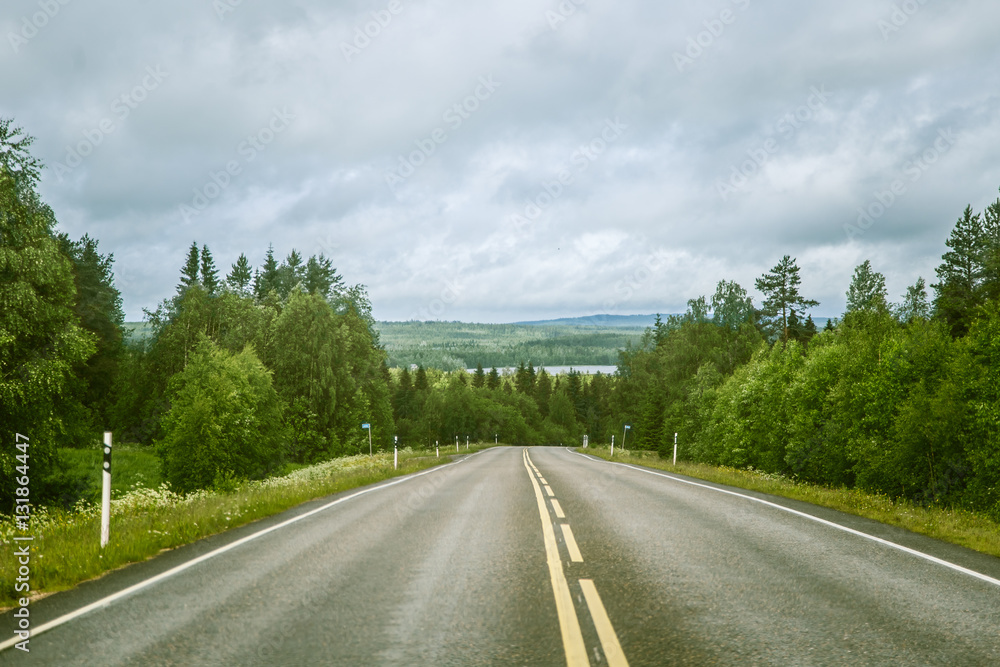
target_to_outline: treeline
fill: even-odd
[[[373,423],[376,447],[390,446],[393,420],[385,353],[380,346],[367,295],[361,286],[348,287],[324,255],[304,258],[294,250],[280,264],[269,248],[264,264],[255,271],[243,254],[222,278],[208,247],[192,244],[175,295],[147,314],[151,335],[130,341],[125,329],[120,292],[114,287],[112,254],[101,254],[98,241],[86,236],[76,242],[57,232],[55,215],[36,193],[42,164],[29,153],[32,139],[6,119],[0,119],[0,426],[8,439],[19,433],[28,438],[27,453],[15,449],[13,440],[0,447],[0,512],[13,507],[14,479],[29,477],[33,504],[67,504],[76,500],[84,483],[68,474],[58,455],[61,447],[95,447],[103,430],[113,430],[117,442],[135,442],[155,446],[163,461],[165,477],[180,491],[266,476],[286,463],[308,463],[358,451],[368,442],[359,424]]]
[[[536,367],[547,366],[616,365],[619,351],[637,342],[643,329],[623,327],[551,325],[547,326],[475,324],[451,322],[383,322],[378,325],[389,359],[390,366],[401,367],[416,365],[450,371],[479,366],[513,367],[520,363],[531,363]]]
[[[208,246],[191,245],[175,296],[146,314],[152,334],[126,346],[120,358],[119,380],[108,418],[126,441],[158,445],[166,477],[179,491],[228,483],[228,478],[260,478],[287,462],[311,463],[359,451],[368,441],[360,426],[364,421],[375,425],[375,446],[382,449],[391,443],[392,415],[385,354],[378,343],[368,297],[361,286],[346,287],[329,259],[321,255],[304,260],[295,249],[280,264],[269,247],[264,264],[253,272],[245,255],[241,255],[224,279],[220,277]]]
[[[798,266],[788,257],[755,284],[767,298],[758,310],[738,285],[722,282],[709,305],[704,298],[691,301],[686,315],[658,324],[639,346],[623,355],[616,389],[617,419],[634,423],[638,444],[666,455],[672,448],[673,433],[679,433],[684,456],[695,461],[758,469],[823,484],[860,488],[926,503],[943,503],[1000,515],[1000,199],[978,214],[968,207],[950,234],[930,300],[924,279],[918,278],[896,306],[889,302],[884,279],[867,261],[857,268],[847,292],[847,309],[842,319],[818,332],[802,314],[817,303],[799,295]]]
[[[471,374],[463,370],[449,373],[419,367],[413,374],[406,368],[394,372],[392,391],[396,427],[402,443],[423,447],[454,444],[456,437],[463,444],[468,436],[471,441],[489,442],[495,439],[508,444],[577,444],[582,433],[600,433],[610,428],[613,377],[597,374],[590,377],[576,372],[554,376],[521,362],[514,374],[501,375],[495,367],[486,372],[481,365]]]

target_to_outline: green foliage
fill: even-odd
[[[258,479],[277,469],[283,461],[286,443],[280,402],[272,384],[271,375],[249,347],[236,355],[220,348],[206,337],[202,337],[185,368],[172,379],[170,388],[171,408],[163,417],[164,438],[159,444],[165,477],[176,490],[189,491],[240,478]]]
[[[888,307],[887,294],[884,275],[873,270],[870,260],[867,260],[856,268],[847,295],[847,312],[862,310],[880,310]]]
[[[249,287],[252,279],[252,274],[250,265],[246,255],[241,253],[236,263],[233,264],[230,272],[226,278],[226,284],[229,289],[241,296],[247,296]]]
[[[198,283],[199,274],[200,268],[199,253],[197,242],[193,242],[189,249],[187,258],[181,272],[181,281],[177,288],[178,294],[182,294],[187,289]]]
[[[921,277],[917,279],[914,285],[908,287],[907,290],[903,296],[904,300],[896,309],[896,315],[898,320],[903,323],[913,322],[915,320],[921,320],[928,319],[931,315],[931,309],[926,288],[926,281]]]
[[[95,435],[110,425],[109,413],[123,348],[124,318],[121,295],[114,285],[113,266],[113,254],[101,255],[98,250],[98,242],[86,235],[75,243],[62,233],[57,238],[63,253],[72,261],[76,296],[75,311],[83,328],[92,334],[96,347],[96,353],[75,369],[72,390],[60,406],[60,410],[67,418],[67,442],[79,446],[92,443]]]
[[[950,250],[942,256],[943,263],[936,269],[939,282],[931,286],[937,291],[934,303],[936,315],[947,322],[954,336],[959,337],[966,334],[977,314],[976,309],[991,298],[996,299],[1000,294],[1000,199],[987,208],[983,214],[975,213],[969,205],[958,220],[946,244]]]
[[[982,308],[963,346],[964,357],[959,363],[964,384],[968,389],[968,408],[970,412],[969,436],[966,440],[966,453],[973,477],[969,483],[968,500],[970,506],[984,508],[996,518],[1000,518],[1000,303],[993,299]]]
[[[35,164],[30,156],[15,154],[0,165],[0,430],[9,441],[0,451],[0,510],[4,511],[12,505],[15,465],[13,442],[15,432],[30,438],[30,467],[33,499],[40,501],[53,492],[52,479],[58,468],[57,447],[66,424],[57,408],[69,394],[77,372],[96,352],[95,337],[80,325],[72,264],[61,251],[53,233],[55,221],[51,210],[38,199],[31,178]],[[6,147],[11,145],[10,129],[6,121],[0,123],[0,138]],[[16,149],[24,148],[30,142],[26,138],[13,141]],[[13,172],[7,163],[13,163],[21,169]]]
[[[790,339],[789,317],[797,312],[804,313],[808,308],[817,306],[819,302],[802,297],[798,290],[801,280],[796,262],[789,255],[785,255],[780,262],[767,273],[756,280],[755,285],[764,295],[762,310],[765,323],[769,325],[773,336],[781,339],[786,345]]]
[[[220,286],[217,269],[215,265],[214,260],[207,245],[203,245],[201,253],[200,266],[200,280],[205,289],[211,294],[215,294],[218,290]]]
[[[541,326],[509,324],[476,324],[453,322],[379,322],[377,326],[381,340],[388,353],[390,366],[401,367],[416,364],[448,370],[463,368],[515,367],[519,364],[532,364],[536,369],[543,366],[615,365],[619,351],[630,342],[635,343],[643,331],[639,328],[604,326],[579,326],[557,325]]]

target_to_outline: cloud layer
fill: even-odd
[[[822,302],[815,315],[839,315],[853,267],[869,257],[897,296],[921,274],[931,282],[949,231],[966,204],[981,207],[996,198],[1000,179],[1000,50],[995,34],[1000,5],[986,0],[812,3],[747,0],[660,3],[649,0],[513,0],[503,3],[461,3],[454,0],[260,3],[235,0],[118,3],[107,0],[12,0],[5,3],[0,50],[1,111],[38,138],[34,151],[47,163],[42,193],[72,237],[88,232],[116,257],[117,278],[130,320],[172,293],[190,241],[208,244],[221,267],[228,267],[242,251],[257,265],[271,242],[281,257],[293,249],[330,255],[347,280],[368,285],[378,318],[506,321],[607,312],[675,312],[725,277],[748,287],[785,253],[798,257],[806,295]]]

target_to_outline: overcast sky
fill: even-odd
[[[4,0],[0,24],[0,112],[38,139],[33,150],[47,165],[41,192],[70,236],[92,235],[114,258],[128,320],[172,294],[189,244],[208,244],[224,273],[242,251],[256,267],[271,243],[277,255],[326,253],[349,282],[367,284],[379,320],[438,319],[494,322],[606,313],[682,312],[687,299],[712,292],[719,279],[737,280],[759,299],[752,282],[787,253],[799,260],[805,296],[819,300],[815,316],[839,316],[854,266],[869,258],[885,275],[894,300],[921,275],[931,283],[949,232],[967,203],[979,210],[997,197],[1000,184],[1000,4],[992,0],[844,0],[834,3],[753,0],[663,1],[651,0],[509,0],[489,3],[452,0],[257,0]]]

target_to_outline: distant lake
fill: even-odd
[[[580,373],[590,375],[598,373],[605,375],[613,375],[617,370],[617,366],[589,365],[582,365],[578,366],[544,366],[545,372],[551,375],[568,374],[571,369]],[[517,371],[517,367],[506,367],[497,369],[503,375],[512,375]],[[477,369],[473,368],[466,371],[470,373],[475,373]],[[543,367],[535,367],[536,374]],[[483,369],[488,373],[490,369]]]

